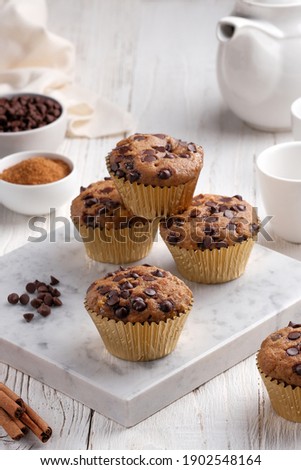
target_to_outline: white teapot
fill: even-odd
[[[301,95],[301,0],[236,0],[232,15],[222,18],[217,24],[217,35],[219,42],[217,61],[217,76],[221,92],[230,109],[245,122],[256,128],[269,131],[278,131],[291,129],[290,108],[293,101]]]

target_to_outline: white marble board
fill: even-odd
[[[301,313],[301,263],[257,244],[254,248],[245,273],[241,278],[225,284],[208,286],[187,282],[194,294],[194,305],[175,351],[165,358],[147,363],[132,363],[115,358],[106,351],[94,325],[84,308],[83,301],[86,289],[93,280],[114,269],[112,265],[93,262],[87,258],[82,243],[73,238],[68,242],[64,241],[64,229],[52,233],[52,243],[49,236],[44,242],[30,242],[18,249],[0,258],[1,283],[0,288],[1,319],[0,344],[0,360],[65,393],[95,410],[127,427],[134,425],[255,352],[265,336],[278,327],[286,325],[289,320],[300,321]],[[23,293],[25,284],[36,279],[49,282],[50,273],[60,279],[59,289],[62,293],[63,306],[52,310],[52,314],[45,318],[37,314],[29,324],[24,321],[22,314],[32,310],[27,306],[7,304],[7,295],[12,292]],[[159,266],[178,275],[172,258],[160,238],[155,243],[149,256],[142,261]]]

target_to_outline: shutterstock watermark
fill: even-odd
[[[51,208],[49,217],[43,216],[36,216],[29,219],[28,224],[31,234],[28,238],[28,242],[40,243],[47,240],[52,243],[56,242],[58,238],[58,229],[60,229],[59,234],[60,239],[67,243],[73,240],[81,243],[94,241],[96,237],[107,243],[111,243],[113,239],[119,243],[125,243],[129,239],[136,243],[144,243],[150,236],[156,241],[158,241],[157,229],[159,222],[163,220],[167,227],[171,228],[178,241],[183,241],[185,237],[189,236],[193,242],[197,242],[204,232],[220,241],[227,238],[234,241],[239,241],[240,234],[236,232],[236,218],[229,219],[229,223],[226,228],[221,229],[217,224],[209,224],[206,220],[194,222],[196,219],[192,222],[193,229],[187,232],[182,225],[183,218],[179,215],[170,216],[164,219],[160,218],[150,221],[143,217],[138,216],[126,217],[119,211],[119,213],[114,212],[107,215],[87,216],[82,228],[77,229],[80,225],[81,221],[79,216],[74,218],[74,222],[69,217],[57,216],[54,208]],[[267,227],[273,216],[266,216],[260,223],[259,233],[265,240],[272,243],[273,239],[267,228]],[[243,225],[249,223],[245,218],[239,218],[239,223]],[[115,230],[116,222],[120,230]],[[253,227],[258,224],[254,222]],[[99,228],[101,230],[93,230]]]

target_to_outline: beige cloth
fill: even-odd
[[[47,15],[47,6],[45,0],[0,0],[0,95],[15,92],[32,92],[46,94],[62,101],[67,109],[69,118],[68,131],[68,136],[79,136],[91,138],[134,132],[134,124],[132,116],[107,100],[100,97],[95,93],[74,84],[75,51],[74,47],[69,41],[50,32],[46,27]]]

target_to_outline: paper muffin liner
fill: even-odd
[[[182,276],[191,281],[207,284],[212,284],[223,283],[237,278],[244,273],[250,254],[255,241],[251,238],[245,241],[226,248],[199,250],[191,250],[173,245],[164,240],[174,259],[178,270]]]
[[[152,247],[158,228],[158,221],[149,221],[139,230],[135,227],[127,227],[120,229],[108,229],[92,228],[82,224],[75,225],[82,239],[87,255],[92,259],[99,262],[117,264],[130,263],[141,259],[147,256]]]
[[[149,361],[161,358],[169,354],[175,349],[180,335],[192,306],[192,304],[180,315],[166,321],[155,322],[133,323],[113,320],[101,316],[90,310],[85,302],[86,309],[93,321],[108,351],[113,355],[119,358],[130,361]]]
[[[117,178],[110,170],[108,156],[106,160],[108,169],[125,207],[131,212],[136,215],[145,217],[149,219],[154,219],[158,217],[174,214],[186,209],[191,203],[193,195],[200,171],[190,180],[184,184],[180,184],[176,186],[165,186],[161,187],[157,186],[147,185],[135,182],[131,183],[123,178]]]
[[[276,379],[274,379],[264,374],[257,364],[258,369],[261,377],[267,390],[272,406],[274,410],[278,415],[287,420],[300,423],[301,421],[301,387],[289,385]]]

